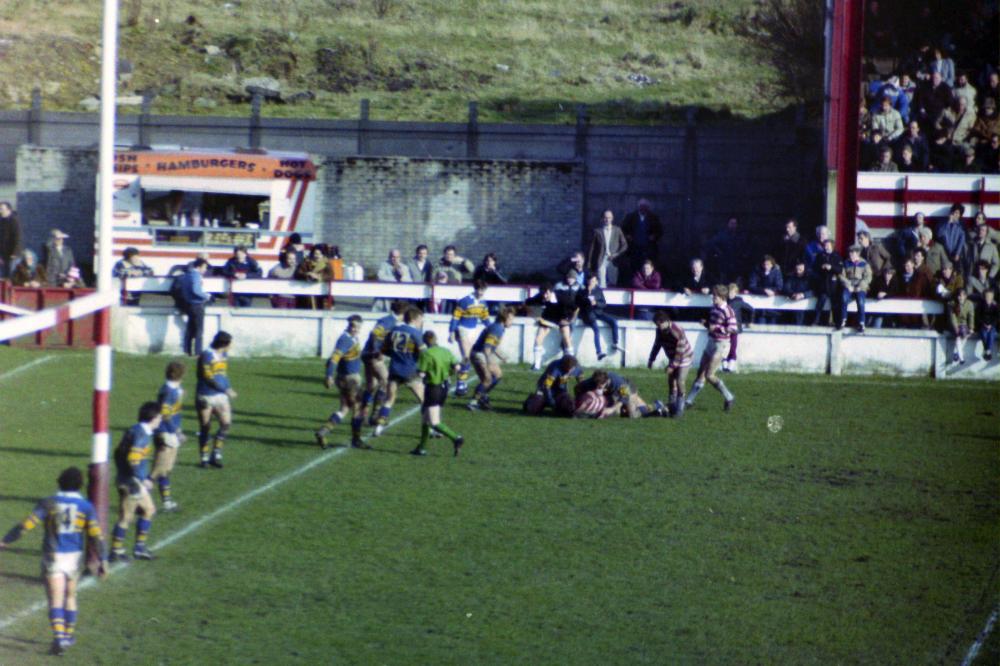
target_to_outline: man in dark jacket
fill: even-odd
[[[785,233],[782,238],[777,257],[779,263],[779,267],[783,270],[791,270],[797,260],[804,256],[806,243],[799,232],[797,226],[797,222],[794,218],[790,218],[786,221],[785,228]]]
[[[0,204],[0,278],[8,277],[13,269],[13,262],[21,250],[21,230],[20,223],[9,202],[3,200]]]
[[[194,261],[185,273],[176,278],[179,287],[176,291],[179,309],[187,316],[187,323],[185,331],[183,344],[185,353],[190,356],[199,356],[202,350],[205,306],[209,298],[203,287],[202,279],[208,268],[208,263],[205,259],[199,258]]]
[[[761,263],[751,274],[749,282],[749,291],[753,294],[769,297],[773,297],[781,294],[783,287],[783,281],[780,268],[776,266],[773,256],[765,255]],[[777,313],[772,310],[762,310],[758,320],[764,323],[775,323],[777,319]]]
[[[623,219],[621,228],[627,242],[631,271],[635,272],[646,259],[658,260],[659,250],[659,242],[663,234],[662,225],[657,215],[651,211],[650,201],[641,198],[637,204],[637,209],[627,214]]]
[[[789,299],[796,302],[807,300],[813,296],[811,285],[812,278],[806,270],[805,257],[801,256],[795,263],[792,271],[786,274],[783,281],[782,293]],[[805,309],[791,311],[792,319],[795,325],[804,325]]]
[[[245,246],[236,246],[233,256],[228,259],[222,270],[223,276],[232,280],[257,279],[262,277],[263,273],[257,261],[250,257]],[[236,307],[249,307],[252,303],[252,296],[248,294],[235,294],[233,302]]]
[[[813,263],[814,292],[816,296],[816,303],[813,324],[818,325],[824,317],[824,307],[829,303],[831,310],[831,316],[839,310],[841,287],[839,277],[843,269],[843,262],[841,257],[834,251],[832,239],[827,238],[823,244],[823,251],[816,256]]]
[[[576,303],[580,320],[593,331],[595,348],[598,360],[603,360],[607,355],[602,351],[601,338],[598,326],[598,321],[602,321],[609,326],[612,337],[612,348],[624,352],[623,348],[619,346],[619,335],[617,319],[604,311],[606,301],[603,292],[598,283],[598,278],[594,273],[587,277],[586,288],[576,291]]]

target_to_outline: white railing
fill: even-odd
[[[309,296],[326,298],[398,299],[439,303],[446,300],[457,300],[470,293],[471,284],[439,285],[420,283],[403,283],[337,280],[324,282],[311,282],[275,279],[234,279],[213,277],[204,279],[203,286],[207,293],[225,296],[230,299],[235,295],[274,295]],[[706,295],[691,295],[663,290],[611,289],[603,290],[608,306],[628,306],[632,315],[635,308],[711,308],[711,297]],[[886,315],[936,315],[944,312],[943,304],[937,301],[913,299],[869,299],[866,304],[866,313]],[[780,296],[741,295],[744,300],[757,310],[812,311],[817,303],[814,298],[796,301]],[[120,279],[121,294],[168,293],[174,279],[170,276]],[[538,292],[538,287],[530,285],[489,286],[484,297],[490,302],[519,303]],[[849,306],[849,312],[857,311],[853,301]]]

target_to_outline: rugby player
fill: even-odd
[[[360,415],[362,419],[369,415],[369,425],[375,426],[379,408],[385,400],[388,372],[385,358],[381,351],[386,334],[401,322],[403,312],[409,307],[405,301],[397,300],[391,303],[389,314],[379,319],[369,334],[361,355],[365,377],[364,391],[361,396]]]
[[[335,426],[341,424],[347,415],[352,416],[350,421],[352,435],[351,446],[355,448],[371,448],[361,440],[361,430],[363,419],[359,397],[361,385],[361,350],[359,336],[363,320],[360,315],[354,314],[347,319],[347,328],[339,338],[331,355],[326,364],[325,387],[329,389],[335,386],[339,389],[340,410],[331,413],[326,423],[315,432],[315,439],[322,449],[326,449],[328,445],[326,437]]]
[[[432,430],[441,433],[452,441],[456,458],[464,442],[464,438],[441,421],[441,410],[445,403],[448,391],[448,377],[459,370],[461,364],[448,349],[437,345],[436,334],[432,331],[428,331],[423,334],[423,341],[426,348],[421,352],[417,365],[418,372],[423,381],[423,397],[421,434],[419,444],[410,453],[417,456],[426,456],[426,445]]]
[[[196,405],[199,422],[200,467],[206,468],[210,465],[222,469],[222,450],[230,428],[232,419],[231,400],[237,397],[237,393],[232,389],[227,375],[228,365],[227,355],[232,343],[232,336],[224,331],[219,331],[214,337],[209,348],[201,353],[198,360],[198,377],[196,391]],[[211,422],[214,415],[219,424],[210,449],[209,443]]]
[[[453,343],[457,341],[461,357],[461,367],[458,374],[455,390],[455,396],[465,396],[468,390],[467,381],[469,376],[470,360],[473,345],[476,340],[475,332],[478,325],[487,322],[489,318],[488,306],[482,300],[487,287],[486,282],[479,278],[473,282],[473,292],[457,301],[454,307],[450,324],[448,342]]]
[[[730,347],[730,337],[738,331],[737,319],[733,310],[728,304],[728,288],[724,285],[718,285],[713,289],[712,298],[713,305],[708,320],[703,322],[709,332],[709,341],[701,357],[698,374],[685,402],[685,407],[691,407],[706,381],[720,391],[724,399],[724,411],[730,411],[734,402],[734,397],[716,373],[723,359],[728,355]]]
[[[578,396],[586,392],[597,390],[603,392],[609,404],[598,414],[594,416],[598,418],[604,418],[620,414],[629,418],[636,418],[662,415],[664,405],[658,400],[653,407],[648,406],[631,382],[619,374],[602,370],[596,370],[590,377],[578,383],[575,390]]]
[[[550,362],[537,382],[536,391],[524,402],[524,409],[527,413],[537,415],[542,413],[546,407],[550,408],[558,414],[566,416],[572,416],[574,409],[573,398],[569,395],[568,386],[570,379],[578,382],[583,372],[575,356],[569,355]]]
[[[161,423],[154,433],[154,443],[155,449],[154,460],[150,477],[158,486],[163,510],[168,512],[177,510],[179,506],[172,496],[170,476],[175,464],[179,447],[186,439],[181,429],[181,411],[184,392],[181,383],[186,370],[185,364],[174,360],[167,365],[165,373],[165,382],[158,391],[157,402],[160,408]]]
[[[667,403],[672,416],[679,416],[683,415],[684,395],[687,374],[693,363],[693,349],[688,340],[685,331],[676,323],[671,321],[669,314],[662,310],[656,312],[653,320],[656,327],[656,333],[646,367],[651,369],[662,348],[669,362],[666,368],[669,395]]]
[[[45,579],[49,610],[49,620],[54,637],[51,649],[52,654],[61,655],[75,642],[75,627],[78,611],[76,594],[78,580],[87,538],[100,555],[100,563],[96,572],[102,580],[107,577],[107,563],[105,547],[95,507],[79,493],[83,485],[83,475],[80,469],[71,467],[64,470],[58,477],[59,492],[39,502],[26,519],[14,526],[0,541],[0,550],[17,541],[23,534],[41,524],[44,531],[42,546],[42,572]]]
[[[541,370],[544,352],[543,342],[551,329],[558,329],[561,336],[561,346],[564,357],[572,354],[571,324],[576,315],[575,290],[555,290],[550,282],[542,282],[539,287],[539,292],[525,301],[525,305],[541,305],[541,313],[536,319],[536,332],[533,351],[532,370]],[[567,282],[576,280],[576,272],[571,269],[567,274]]]
[[[404,323],[397,325],[388,333],[383,342],[382,353],[389,357],[387,392],[386,399],[379,411],[373,436],[380,436],[387,425],[392,407],[397,397],[400,385],[407,386],[417,399],[419,403],[423,403],[423,384],[417,370],[417,361],[423,347],[420,330],[423,320],[423,314],[417,307],[411,307],[404,312]]]
[[[502,378],[502,372],[500,368],[500,361],[506,362],[507,358],[499,350],[500,343],[507,328],[512,325],[515,314],[513,308],[506,306],[500,310],[493,322],[482,331],[472,348],[472,363],[480,382],[475,389],[476,399],[469,402],[467,406],[471,410],[481,409],[490,410],[489,393],[498,385]]]
[[[116,469],[116,484],[119,494],[119,507],[118,520],[112,532],[110,561],[128,561],[124,543],[131,521],[138,516],[136,523],[136,538],[132,555],[137,559],[152,560],[155,556],[145,547],[152,519],[156,512],[155,506],[151,496],[152,482],[149,476],[149,463],[153,450],[153,434],[162,421],[160,406],[157,402],[146,402],[139,409],[138,422],[126,431],[114,452],[114,461]]]

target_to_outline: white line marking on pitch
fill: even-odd
[[[28,363],[14,368],[4,373],[0,374],[0,381],[11,378],[37,366],[56,358],[56,355],[48,355],[36,359]]]
[[[995,607],[989,616],[983,629],[977,636],[968,651],[965,658],[962,662],[962,666],[970,666],[975,660],[982,646],[989,636],[1000,614],[1000,607]]]
[[[341,456],[347,452],[349,448],[340,448],[328,451],[307,463],[231,501],[218,509],[195,520],[179,530],[169,535],[150,546],[150,550],[157,550],[171,545],[191,534],[210,522],[290,480],[302,475],[318,466]],[[34,604],[22,610],[0,619],[0,632],[22,619],[47,608],[47,602],[42,601]],[[409,418],[420,411],[421,405],[415,405],[385,426],[387,430],[397,424]],[[111,567],[113,575],[108,580],[114,580],[131,565],[126,563]],[[96,585],[96,578],[89,577],[78,585],[78,592],[88,589]]]

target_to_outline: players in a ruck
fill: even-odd
[[[565,356],[550,362],[538,380],[535,392],[525,400],[523,407],[525,412],[535,415],[541,414],[546,408],[552,409],[557,415],[566,416],[572,416],[574,411],[574,400],[569,391],[569,384],[571,380],[578,382],[583,372],[575,356]]]

